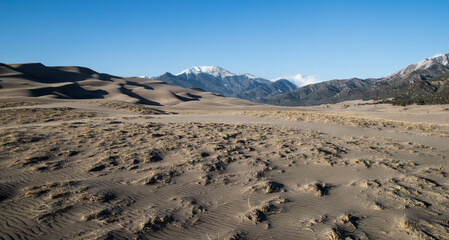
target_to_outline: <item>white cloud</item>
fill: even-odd
[[[319,80],[316,76],[310,75],[304,76],[301,74],[295,74],[297,75],[289,76],[285,76],[277,78],[274,80],[285,79],[286,79],[297,85],[299,87],[305,86],[305,85],[317,83],[322,82],[322,80]]]
[[[439,57],[445,55],[441,53],[438,53],[436,54],[430,58],[434,58]]]

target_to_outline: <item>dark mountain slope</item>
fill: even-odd
[[[372,79],[368,79],[366,80],[354,78],[353,79],[341,80],[334,80],[305,86],[285,94],[283,94],[269,98],[262,99],[261,102],[269,104],[291,106],[297,106],[301,105],[304,106],[322,104],[335,103],[341,101],[342,96],[346,92],[348,92],[353,89],[360,89],[364,87],[372,84],[378,80]]]
[[[397,91],[392,94],[394,98],[391,102],[397,105],[403,105],[416,103],[417,104],[449,104],[449,72],[448,72],[436,77],[428,79],[421,79],[400,90]]]
[[[236,97],[252,100],[260,102],[262,98],[279,95],[280,94],[293,91],[293,90],[297,89],[297,86],[289,81],[284,79],[279,80],[266,85],[262,85],[247,91],[235,94]]]

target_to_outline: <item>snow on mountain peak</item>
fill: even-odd
[[[449,66],[449,54],[437,54],[432,57],[428,58],[426,58],[416,63],[410,65],[396,73],[397,74],[399,74],[403,76],[417,70],[423,70],[427,69],[436,64],[447,66]],[[395,74],[391,74],[394,75],[396,75]]]
[[[427,58],[415,64],[415,69],[426,69],[430,67],[433,64],[438,63],[436,64],[448,65],[449,63],[448,59],[448,55],[440,54],[438,54],[432,57],[428,58]]]
[[[195,67],[187,69],[175,75],[179,76],[183,74],[189,75],[190,74],[196,75],[200,73],[210,74],[211,75],[215,77],[219,77],[223,78],[224,77],[241,76],[245,76],[250,79],[256,79],[257,77],[247,73],[241,74],[237,74],[229,72],[229,71],[217,66],[195,66]]]

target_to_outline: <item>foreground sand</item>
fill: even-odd
[[[396,107],[384,105],[361,105],[353,103],[299,109],[248,105],[186,102],[155,110],[132,104],[102,100],[61,100],[30,98],[13,98],[0,100],[0,239],[294,239],[449,239],[449,163],[449,106],[428,106]]]

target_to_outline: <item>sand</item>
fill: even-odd
[[[117,79],[105,82],[88,79],[77,85],[85,91],[105,91],[104,98],[75,99],[61,96],[59,91],[41,95],[30,95],[30,88],[47,88],[49,83],[28,82],[23,88],[3,77],[0,104],[0,239],[449,239],[449,163],[449,106],[407,106],[373,105],[355,101],[333,105],[293,108],[260,105],[239,99],[225,98],[197,90],[179,88],[151,80]],[[141,100],[153,105],[135,104]]]
[[[186,111],[179,111],[180,106],[151,109],[145,106],[104,100],[62,100],[26,98],[3,99],[0,137],[1,189],[0,236],[5,239],[30,238],[109,239],[113,238],[184,239],[349,239],[448,239],[448,148],[447,121],[449,113],[440,106],[420,107],[402,119],[393,119],[377,114],[375,118],[369,114],[371,105],[357,105],[357,116],[337,105],[320,109],[267,109],[263,106],[229,107],[220,112],[205,108],[201,103],[196,112],[191,105]],[[422,117],[419,122],[409,120],[427,110],[439,116],[427,123]],[[385,112],[393,112],[403,108],[381,105]]]

